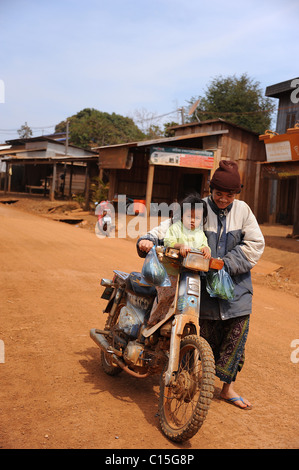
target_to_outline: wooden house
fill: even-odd
[[[65,140],[60,135],[43,136],[32,138],[23,138],[7,141],[3,149],[0,145],[0,162],[6,165],[4,179],[2,176],[2,189],[9,193],[11,191],[48,194],[52,200],[55,195],[65,196],[70,196],[75,193],[81,193],[88,190],[89,180],[90,174],[98,176],[98,157],[95,152],[86,150],[72,145],[66,144]]]
[[[189,123],[171,128],[175,136],[148,141],[135,142],[105,147],[99,147],[95,149],[99,155],[99,166],[101,170],[109,170],[110,201],[118,194],[124,194],[132,199],[145,200],[147,209],[152,201],[158,203],[165,202],[169,204],[184,197],[189,191],[196,190],[203,197],[209,194],[209,181],[222,158],[237,161],[243,186],[240,197],[249,204],[257,216],[263,217],[259,210],[259,200],[264,197],[264,192],[259,183],[259,166],[257,162],[266,161],[265,148],[258,135],[246,129],[221,119],[206,121]]]
[[[299,235],[299,77],[267,87],[265,95],[279,100],[276,128],[275,132],[268,131],[264,134],[260,136],[260,140],[264,142],[266,153],[266,161],[261,166],[261,181],[265,186],[268,182],[269,190],[269,204],[268,208],[269,214],[268,222],[293,225],[293,235]]]

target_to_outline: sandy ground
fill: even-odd
[[[106,303],[101,298],[102,289],[99,284],[101,277],[111,277],[113,268],[129,272],[142,269],[142,261],[136,254],[135,243],[129,239],[98,239],[94,233],[95,217],[91,214],[77,214],[79,222],[71,225],[51,219],[74,217],[76,206],[63,206],[63,201],[52,203],[42,198],[5,197],[1,194],[0,199],[0,358],[0,449],[158,449],[191,451],[197,449],[293,449],[299,447],[298,403],[297,392],[299,388],[299,313],[298,308],[299,286],[299,241],[286,237],[291,231],[291,227],[277,226],[262,226],[267,244],[264,255],[253,272],[254,290],[254,308],[246,351],[246,363],[237,380],[236,389],[254,404],[252,411],[243,411],[223,402],[219,398],[221,383],[217,378],[215,392],[206,421],[195,437],[181,446],[166,439],[159,429],[158,412],[159,376],[138,380],[123,373],[114,378],[105,375],[99,364],[99,350],[89,336],[89,329],[104,326],[105,316],[101,313]],[[19,201],[13,204],[1,204],[12,199]]]

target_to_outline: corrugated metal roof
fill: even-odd
[[[22,138],[18,139],[8,140],[7,139],[6,144],[9,144],[15,147],[18,147],[27,143],[33,142],[44,141],[55,143],[59,145],[65,146],[65,143],[61,141],[64,139],[56,139],[51,136],[40,136],[38,137]],[[95,152],[91,149],[85,149],[70,143],[69,142],[68,147],[73,148],[78,148],[82,150],[90,153],[94,153]]]
[[[99,151],[112,148],[127,147],[138,147],[149,146],[159,144],[184,140],[188,140],[196,138],[199,138],[212,135],[219,135],[228,133],[230,131],[222,129],[224,130],[221,130],[204,132],[189,134],[181,136],[177,136],[165,138],[161,138],[143,141],[132,142],[119,144],[110,145],[108,146],[94,147],[93,150],[97,150]]]
[[[298,76],[297,78],[292,79],[282,82],[269,86],[266,89],[265,96],[270,97],[279,97],[280,94],[294,90],[294,87],[290,86],[293,80],[299,80]]]
[[[220,118],[215,118],[217,119],[213,119],[202,121],[195,121],[188,123],[183,124],[174,126],[170,126],[168,129],[172,130],[189,127],[202,126],[211,124],[222,123],[226,125],[238,128],[252,134],[258,135],[259,134],[243,126],[241,126],[230,121]]]

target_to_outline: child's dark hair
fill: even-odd
[[[203,213],[203,219],[202,223],[205,224],[207,219],[207,206],[206,202],[202,199],[201,198],[199,194],[195,192],[193,192],[186,196],[180,203],[180,209],[181,219],[183,216],[184,205],[188,204],[188,208],[192,209],[190,210],[194,210],[199,207],[197,206],[200,204],[202,205]],[[185,208],[186,210],[186,205]]]

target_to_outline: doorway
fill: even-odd
[[[202,190],[203,174],[201,173],[194,173],[194,169],[193,172],[183,173],[180,178],[179,182],[178,195],[178,200],[182,200],[185,197],[190,193],[192,192],[196,192],[201,195],[202,195]]]

